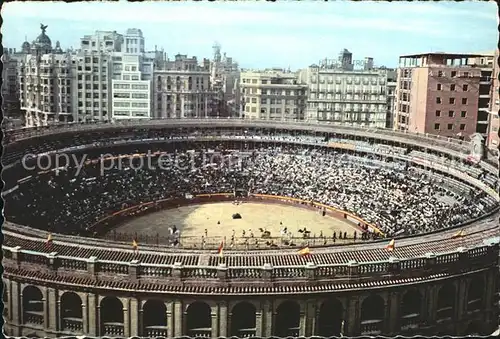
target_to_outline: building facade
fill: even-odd
[[[20,102],[20,93],[18,71],[18,64],[23,58],[24,54],[18,52],[14,49],[8,49],[4,48],[4,52],[1,59],[3,65],[2,74],[2,85],[1,89],[2,101],[2,110],[4,117],[14,118],[18,119],[22,117]]]
[[[185,55],[177,54],[174,60],[165,62],[164,69],[154,69],[153,86],[154,97],[153,106],[153,116],[157,118],[204,118],[212,116],[217,109],[217,93],[212,90],[210,82],[210,71],[207,64],[199,65],[196,57],[189,58]]]
[[[227,57],[225,52],[221,57],[221,46],[216,42],[213,47],[214,51],[213,59],[210,62],[210,80],[213,91],[217,93],[218,107],[216,114],[219,117],[232,117],[239,116],[240,99],[239,82],[240,73],[238,65],[231,57]]]
[[[393,95],[389,94],[388,87],[389,79],[394,79],[394,71],[387,69],[369,69],[351,70],[349,58],[344,58],[347,70],[339,67],[335,64],[324,63],[320,66],[313,65],[301,72],[300,81],[308,85],[307,120],[327,121],[355,125],[386,128],[392,111],[391,99]]]
[[[25,42],[22,47],[24,53],[17,64],[17,76],[19,80],[21,109],[24,113],[26,126],[40,126],[61,122],[77,122],[106,121],[122,119],[151,118],[151,84],[155,58],[163,53],[144,53],[144,39],[140,30],[130,28],[124,36],[115,32],[105,31],[96,31],[94,35],[87,35],[80,39],[80,49],[63,52],[58,43],[52,48],[51,40],[45,33],[47,26],[42,25],[42,34],[31,44]]]
[[[468,59],[480,57],[479,55],[430,53],[428,54],[410,55],[400,57],[400,66],[398,70],[396,94],[395,129],[401,131],[435,134],[450,137],[468,137],[476,132],[480,100],[480,93],[481,68],[470,65]]]
[[[499,133],[500,121],[499,117],[500,103],[499,93],[500,89],[499,82],[499,73],[500,69],[498,61],[499,55],[499,49],[496,49],[493,60],[493,67],[492,78],[491,91],[490,98],[491,96],[489,114],[490,114],[486,141],[486,145],[489,149],[497,152],[500,145],[499,140]]]
[[[297,74],[281,70],[267,70],[265,71],[245,71],[241,73],[240,78],[241,111],[240,116],[246,119],[280,120],[282,121],[305,120],[307,93],[307,86],[299,83]]]

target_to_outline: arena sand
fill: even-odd
[[[239,205],[227,202],[185,206],[161,211],[133,219],[117,227],[116,232],[134,233],[148,235],[166,235],[169,227],[175,225],[181,232],[181,237],[201,237],[206,231],[209,238],[226,236],[228,240],[234,231],[237,238],[241,237],[244,229],[247,237],[251,229],[255,236],[260,238],[261,234],[259,227],[268,230],[272,237],[280,237],[280,228],[285,227],[295,236],[302,236],[297,230],[305,227],[314,235],[319,236],[321,231],[325,237],[331,238],[334,232],[347,232],[350,238],[356,228],[348,222],[328,216],[322,216],[321,212],[305,208],[286,205],[246,202]],[[233,219],[232,214],[239,213],[243,219]]]

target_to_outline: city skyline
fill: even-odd
[[[341,1],[330,3],[206,3],[42,3],[9,3],[3,6],[3,23],[4,46],[18,49],[26,37],[31,41],[39,35],[39,22],[49,25],[47,33],[53,41],[60,41],[63,48],[79,48],[80,38],[97,30],[115,30],[121,33],[128,28],[138,28],[143,31],[147,50],[163,47],[170,57],[178,53],[200,57],[212,57],[212,46],[215,40],[220,43],[224,52],[235,59],[244,68],[289,67],[296,69],[305,67],[327,57],[336,59],[341,48],[348,48],[353,54],[354,60],[362,59],[366,56],[373,57],[376,65],[397,67],[398,55],[439,51],[469,53],[494,51],[498,39],[497,10],[495,2],[438,3],[358,3]]]

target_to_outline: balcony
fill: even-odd
[[[44,324],[44,319],[43,312],[30,311],[26,311],[24,315],[24,321],[25,323],[34,325],[39,326],[43,326]]]
[[[77,318],[67,317],[62,319],[62,327],[63,331],[76,332],[83,332],[83,321],[81,318]]]
[[[168,330],[167,326],[146,326],[144,332],[144,334],[148,337],[168,337]]]
[[[375,320],[366,320],[361,322],[361,335],[370,335],[370,336],[374,335],[378,335],[382,333],[383,321],[382,319],[377,319]]]
[[[124,334],[124,327],[123,323],[107,322],[109,323],[103,323],[102,326],[102,331],[101,336],[123,336]]]
[[[191,329],[186,332],[188,332],[188,336],[192,337],[196,337],[211,338],[212,336],[212,332],[211,328],[197,328],[195,329]]]
[[[401,320],[401,330],[403,331],[418,328],[420,324],[420,314],[416,313],[411,313],[413,314],[408,314],[403,316]]]
[[[239,329],[236,334],[233,334],[239,338],[246,338],[255,337],[256,335],[256,328],[250,328],[246,329]]]

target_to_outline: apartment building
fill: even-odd
[[[153,61],[140,55],[131,55],[120,53],[114,53],[112,60],[113,69],[112,90],[112,119],[126,119],[151,118],[151,96],[152,94],[151,81],[153,66]]]
[[[259,71],[243,71],[240,75],[241,110],[240,117],[247,119],[255,119],[289,121],[304,120],[305,116],[307,95],[307,86],[298,83],[298,75],[295,73],[275,69],[271,70]]]
[[[81,51],[86,52],[109,52],[122,51],[122,46],[124,42],[124,38],[122,34],[120,34],[115,31],[101,31],[97,30],[93,35],[86,35],[80,39],[80,47]]]
[[[498,62],[499,56],[499,49],[496,49],[493,59],[492,83],[491,88],[491,94],[490,92],[491,101],[489,113],[490,113],[486,142],[486,146],[490,149],[498,151],[499,146],[500,148],[499,136],[500,118],[499,114],[500,106],[500,99],[499,94],[500,90],[499,77],[500,67]]]
[[[239,86],[239,81],[240,73],[238,65],[231,57],[227,57],[225,52],[221,56],[221,46],[216,42],[213,47],[214,51],[214,55],[209,65],[210,69],[210,82],[213,90],[218,93],[217,99],[218,101],[217,105],[218,107],[216,114],[219,117],[234,117],[239,115],[240,99]]]
[[[75,114],[77,111],[76,101],[72,99],[76,91],[76,60],[75,56],[68,53],[61,54],[50,53],[41,55],[31,54],[25,56],[18,66],[18,71],[20,94],[20,102],[21,108],[25,113],[24,119],[26,126],[42,126],[62,122],[71,122],[75,121]]]
[[[141,30],[131,29],[124,36],[115,32],[98,31],[93,35],[88,35],[81,38],[80,50],[63,52],[58,42],[53,50],[50,39],[45,33],[47,26],[41,25],[42,33],[32,44],[24,42],[22,49],[27,52],[18,64],[21,110],[25,111],[25,126],[39,126],[57,122],[70,122],[109,121],[113,119],[151,118],[151,84],[155,59],[158,53],[143,53],[144,41]],[[128,48],[129,53],[123,52],[123,48]]]
[[[2,110],[4,117],[19,118],[22,116],[20,104],[20,98],[18,72],[18,63],[23,60],[24,54],[22,53],[16,52],[16,49],[8,48],[10,49],[5,48],[1,60],[3,65],[2,74],[2,84],[1,88],[2,102]]]
[[[217,93],[211,89],[209,64],[205,62],[200,66],[196,57],[189,58],[185,55],[177,54],[174,60],[169,60],[164,63],[164,69],[155,69],[153,79],[153,116],[157,118],[204,118],[212,116],[217,112]]]
[[[349,57],[343,59],[345,64],[340,67],[335,61],[330,63],[326,60],[321,62],[321,66],[313,65],[306,69],[301,71],[299,78],[300,82],[307,84],[308,91],[306,119],[317,121],[328,121],[353,125],[385,128],[388,124],[387,119],[391,120],[392,106],[391,99],[393,95],[388,92],[388,83],[395,78],[395,71],[383,68],[377,69],[352,69],[352,62]]]
[[[462,54],[429,53],[401,56],[397,76],[395,124],[394,129],[402,131],[435,134],[450,137],[462,137],[467,138],[476,132],[479,109],[481,69],[470,64],[470,59],[480,57],[482,55]]]

